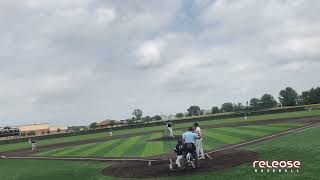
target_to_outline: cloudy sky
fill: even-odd
[[[207,109],[225,102],[245,102],[252,97],[259,97],[264,93],[270,93],[278,98],[278,91],[290,85],[299,92],[320,85],[320,15],[319,11],[320,1],[286,0],[268,0],[264,1],[252,0],[134,0],[121,1],[89,0],[1,0],[0,6],[0,126],[47,122],[59,125],[84,125],[107,118],[118,119],[130,117],[133,108],[141,108],[145,115],[168,114],[185,111],[190,105],[198,105]]]

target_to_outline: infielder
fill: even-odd
[[[35,151],[36,149],[36,142],[35,138],[33,138],[31,139],[32,151]]]
[[[171,121],[167,121],[167,128],[169,132],[169,137],[174,137],[173,132],[172,126],[172,122]]]
[[[198,135],[200,138],[196,140],[195,144],[196,146],[196,151],[199,158],[200,159],[205,159],[205,154],[204,154],[202,142],[203,138],[202,138],[203,136],[201,130],[201,128],[200,128],[198,123],[196,122],[194,123],[195,131]]]

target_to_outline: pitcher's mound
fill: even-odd
[[[209,159],[201,160],[200,163],[201,166],[199,168],[188,170],[182,170],[170,171],[168,163],[162,162],[153,162],[150,167],[147,162],[124,162],[114,163],[112,166],[102,170],[102,173],[107,176],[117,177],[124,178],[152,178],[156,177],[177,176],[183,176],[198,173],[205,172],[209,172],[216,171],[233,167],[238,166],[242,164],[252,162],[258,158],[258,154],[254,152],[248,151],[238,151],[234,150],[232,151],[219,153],[212,155],[213,159]]]

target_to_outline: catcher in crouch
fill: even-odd
[[[180,168],[181,166],[180,161],[182,160],[184,151],[184,147],[183,143],[182,138],[178,138],[177,140],[177,144],[174,150],[175,151],[177,155],[176,162],[175,162],[178,167]]]

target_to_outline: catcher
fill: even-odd
[[[178,138],[177,140],[177,144],[174,150],[175,151],[177,155],[176,162],[175,162],[178,167],[180,168],[181,166],[180,161],[182,160],[184,151],[184,146],[181,138]]]

